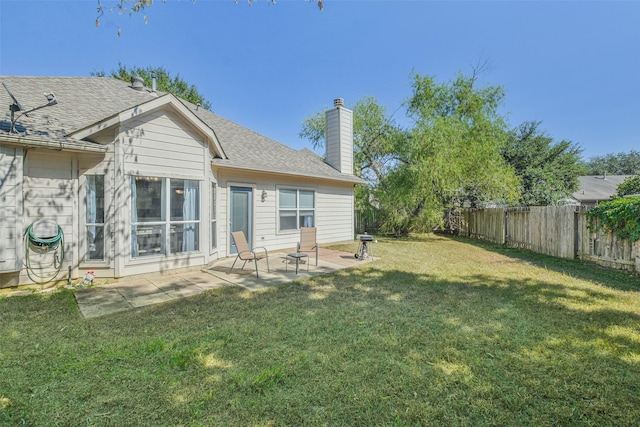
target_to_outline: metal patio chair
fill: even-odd
[[[258,247],[251,250],[249,247],[247,240],[243,231],[237,231],[231,233],[237,249],[237,256],[229,272],[230,274],[238,259],[245,261],[241,269],[242,271],[247,262],[253,260],[255,264],[256,273],[257,279],[259,277],[257,261],[261,259],[266,259],[268,272],[270,272],[269,266],[268,253],[267,249],[263,247]],[[261,250],[258,252],[255,250]]]
[[[315,265],[318,266],[318,247],[315,227],[300,227],[300,241],[297,245],[297,252],[315,252]]]

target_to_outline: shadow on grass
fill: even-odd
[[[556,424],[631,425],[640,418],[640,340],[639,336],[640,310],[636,292],[625,295],[616,275],[587,274],[572,262],[553,264],[554,259],[492,246],[475,245],[521,261],[559,273],[536,279],[534,274],[521,279],[490,275],[487,268],[445,280],[437,272],[446,259],[422,269],[423,259],[416,259],[400,271],[391,259],[254,292],[235,287],[212,290],[197,296],[85,321],[80,315],[70,291],[43,298],[19,297],[0,300],[0,354],[0,398],[10,399],[0,413],[0,420],[8,424],[115,425],[544,425]],[[385,260],[400,246],[420,244],[420,252],[435,251],[442,237],[426,237],[420,240],[401,239],[390,249],[381,247]],[[567,283],[566,276],[586,278],[590,283]],[[463,246],[471,242],[455,239],[463,254],[473,257]]]
[[[282,382],[266,394],[270,400],[283,398],[274,391],[280,388],[302,394],[314,405],[322,405],[333,413],[316,421],[341,424],[349,420],[358,425],[388,423],[393,419],[383,414],[396,414],[406,423],[488,422],[524,425],[591,422],[608,424],[625,423],[640,415],[636,384],[640,376],[637,305],[616,308],[608,304],[612,299],[609,291],[581,293],[563,286],[561,276],[558,281],[522,280],[499,280],[489,275],[471,275],[464,281],[445,281],[434,275],[381,269],[372,264],[368,268],[312,278],[246,297],[243,293],[229,293],[243,308],[237,313],[243,322],[214,336],[237,348],[252,348],[263,356],[238,363],[260,367],[246,376],[258,379],[285,366]],[[307,423],[310,406],[294,406],[285,420],[274,416],[273,422]],[[255,391],[240,389],[241,399],[256,399]],[[366,395],[371,388],[380,396],[393,395],[388,401]],[[408,390],[417,391],[423,399],[416,405]],[[313,391],[306,382],[297,383],[301,376],[309,376]],[[353,407],[352,395],[361,401]],[[180,309],[176,315],[189,315]]]
[[[467,244],[535,265],[539,267],[591,282],[614,289],[629,291],[640,291],[640,276],[619,270],[611,269],[603,267],[591,262],[575,259],[565,259],[537,253],[523,249],[510,247],[493,243],[469,238],[446,236],[441,237],[458,242]]]

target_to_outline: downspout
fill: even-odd
[[[85,234],[80,232],[80,217],[79,208],[80,204],[79,199],[79,162],[77,154],[73,154],[71,162],[72,190],[73,197],[72,200],[73,207],[72,216],[72,235],[68,242],[63,242],[63,244],[68,244],[75,245],[76,250],[72,250],[72,255],[70,267],[72,270],[70,276],[74,273],[79,274],[80,256],[78,248],[83,247],[80,243],[81,237]]]
[[[25,229],[25,209],[24,205],[25,201],[24,190],[25,192],[24,185],[25,171],[27,167],[25,155],[25,150],[18,148],[16,151],[16,177],[17,179],[15,192],[16,202],[16,235],[21,236]],[[16,255],[16,260],[15,271],[22,272],[24,261],[24,256],[25,250],[23,238],[18,237],[15,239]]]
[[[121,250],[123,245],[123,235],[130,235],[130,233],[126,233],[123,227],[123,223],[125,216],[122,208],[126,209],[126,201],[123,194],[124,188],[128,188],[126,184],[126,178],[124,174],[123,156],[121,152],[122,146],[122,133],[120,127],[114,143],[114,166],[115,182],[113,206],[113,224],[112,222],[113,231],[110,238],[114,256],[113,262],[114,264],[114,278],[118,278],[122,277],[124,268],[124,261],[123,256],[127,256],[130,252],[130,248],[126,251]]]

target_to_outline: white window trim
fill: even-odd
[[[252,241],[247,243],[251,246],[254,244],[256,236],[256,224],[257,196],[256,198],[258,184],[254,182],[226,181],[224,185],[224,189],[226,203],[224,215],[224,224],[221,224],[224,230],[225,248],[228,254],[230,254],[232,243],[230,232],[231,216],[231,187],[238,187],[251,188],[252,192],[251,213],[252,211],[251,225],[252,223],[251,229]],[[223,188],[218,182],[218,189]],[[220,231],[220,226],[218,230]]]
[[[209,251],[210,255],[216,254],[219,249],[219,239],[218,214],[220,209],[218,196],[220,192],[220,187],[216,181],[210,181],[209,190],[210,191],[209,198],[209,228],[208,232],[209,236]],[[215,243],[212,238],[214,234],[215,230]],[[215,216],[212,208],[215,205]]]
[[[79,240],[79,255],[81,268],[100,268],[108,266],[110,262],[111,239],[107,236],[110,236],[108,214],[108,207],[111,202],[109,199],[108,177],[108,173],[93,173],[89,170],[80,174],[80,200],[84,202],[79,204],[80,210],[80,224],[79,235],[81,236]],[[88,224],[86,218],[87,176],[93,176],[98,175],[103,176],[104,184],[103,193],[104,201],[104,221],[103,225],[104,245],[104,256],[102,260],[95,260],[87,259],[88,241],[86,237],[87,228]]]
[[[297,234],[300,232],[300,224],[297,224],[297,229],[292,229],[280,230],[280,190],[293,190],[298,191],[296,203],[296,222],[298,222],[300,209],[299,204],[299,191],[309,191],[314,193],[314,205],[313,209],[314,215],[314,225],[317,224],[317,195],[318,193],[316,188],[300,186],[284,185],[276,185],[276,201],[275,206],[276,232],[278,235]],[[305,208],[302,210],[310,210],[309,208]],[[292,210],[292,209],[286,208]]]
[[[167,258],[175,259],[186,258],[194,254],[200,254],[204,253],[202,247],[203,220],[202,217],[203,203],[202,186],[203,179],[186,178],[182,176],[163,176],[156,174],[128,174],[130,185],[132,179],[136,177],[147,178],[157,178],[163,181],[163,191],[166,202],[164,207],[165,221],[141,222],[134,223],[138,226],[151,226],[162,225],[164,228],[164,240],[163,245],[166,252],[155,255],[133,257],[132,246],[132,229],[135,224],[129,219],[130,237],[128,243],[129,249],[129,261],[133,263],[132,265],[154,259]],[[188,180],[198,182],[199,208],[199,220],[171,221],[171,208],[170,203],[171,179],[180,180]],[[171,239],[170,228],[172,224],[185,224],[188,223],[198,223],[198,249],[193,251],[187,251],[176,253],[168,252],[171,245]],[[129,195],[129,213],[131,213],[133,208],[131,195]]]

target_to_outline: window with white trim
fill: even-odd
[[[86,175],[85,180],[85,220],[86,250],[85,261],[104,261],[105,247],[104,233],[105,227],[105,200],[104,175]]]
[[[278,214],[280,231],[296,230],[302,227],[311,227],[315,226],[315,192],[311,190],[289,189],[279,189],[279,207]]]
[[[210,205],[211,203],[210,212],[210,218],[211,240],[211,252],[215,251],[217,248],[217,206],[216,199],[217,187],[216,183],[212,183],[211,186]]]
[[[132,258],[138,258],[155,255],[165,255],[199,251],[200,204],[199,182],[195,180],[136,176],[131,176],[131,230]]]

